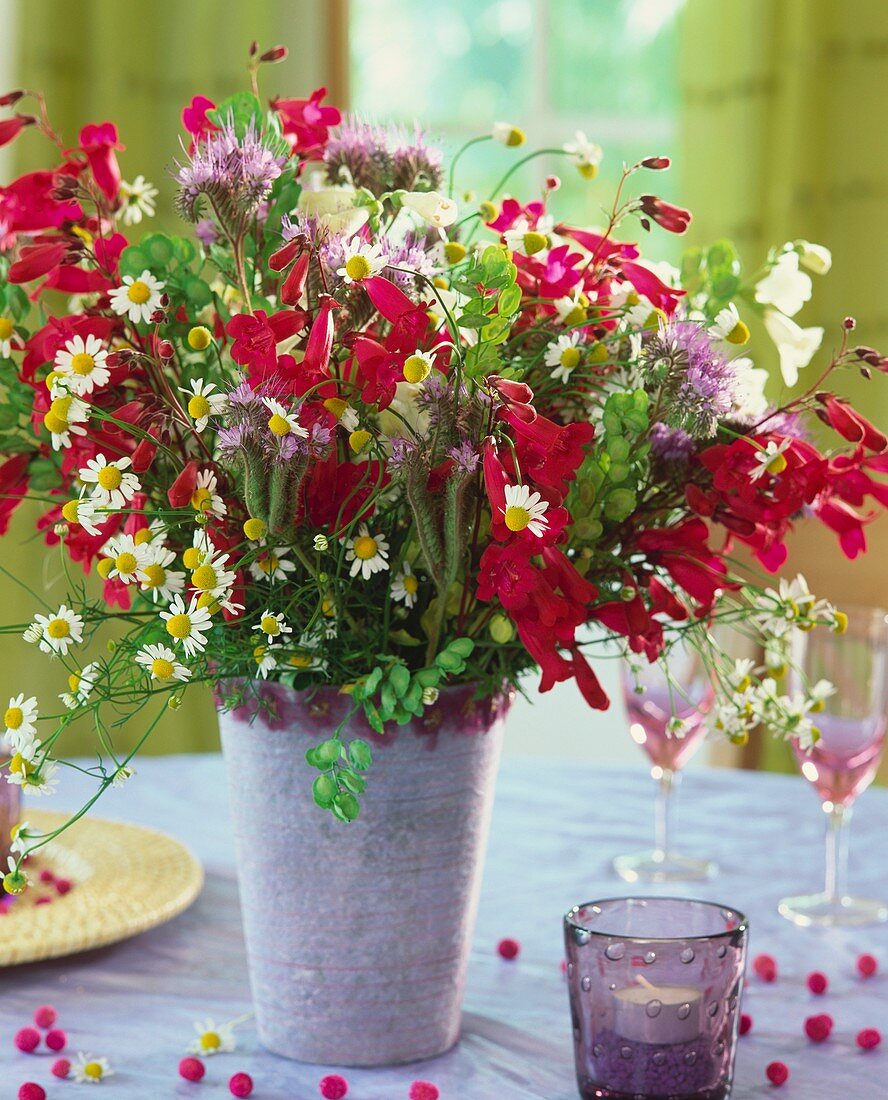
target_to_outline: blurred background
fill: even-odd
[[[661,195],[691,208],[695,216],[686,239],[659,233],[644,245],[649,258],[677,261],[684,246],[733,239],[748,271],[756,269],[770,246],[798,236],[830,247],[835,262],[796,321],[826,327],[825,345],[806,373],[822,368],[845,315],[857,317],[859,342],[888,349],[888,297],[884,272],[888,250],[888,129],[878,121],[888,97],[888,11],[883,0],[856,0],[853,20],[836,0],[437,0],[187,0],[157,0],[142,6],[108,0],[0,0],[0,88],[42,88],[54,125],[73,142],[83,123],[114,119],[127,149],[120,157],[124,179],[142,174],[161,189],[157,228],[173,227],[169,165],[178,150],[181,108],[198,92],[217,100],[245,85],[248,44],[288,46],[289,60],[263,71],[263,95],[301,96],[324,84],[333,103],[376,120],[421,121],[450,150],[502,119],[526,129],[530,146],[559,146],[581,130],[606,150],[601,175],[591,184],[559,160],[536,160],[511,188],[528,199],[538,193],[542,177],[555,170],[565,183],[553,199],[553,213],[579,224],[597,224],[624,162],[654,153],[673,157],[673,169],[655,180]],[[589,711],[572,684],[518,707],[506,746],[509,753],[561,758],[640,762],[619,701],[613,662],[604,662],[602,677],[615,702],[606,715]],[[804,571],[813,590],[842,604],[888,605],[888,522],[870,526],[868,557],[847,564],[829,532],[800,522],[787,571]],[[211,703],[195,689],[152,737],[148,752],[199,751],[218,745]],[[35,541],[32,516],[21,515],[0,548],[1,563],[33,585],[61,587],[56,555],[41,563],[42,541]],[[515,154],[488,142],[467,154],[461,170],[482,198]],[[32,689],[34,651],[9,637],[0,639],[1,693]],[[748,767],[791,768],[785,748],[760,737],[743,752],[710,747],[709,760]],[[44,164],[46,147],[28,131],[11,149],[0,149],[0,181]],[[849,379],[847,390],[876,423],[888,427],[888,386]],[[27,621],[33,609],[29,596],[0,577],[3,621]],[[776,354],[763,332],[754,328],[751,353],[760,365],[776,366]],[[88,746],[90,731],[70,731],[65,748]]]

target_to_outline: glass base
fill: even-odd
[[[677,854],[654,850],[635,854],[616,857],[613,861],[613,868],[623,880],[633,883],[660,883],[708,880],[718,873],[718,865],[713,861],[681,856]]]
[[[784,898],[778,905],[778,912],[785,918],[800,926],[818,926],[825,927],[858,926],[888,922],[888,903],[875,900],[848,897],[832,898],[824,893]]]

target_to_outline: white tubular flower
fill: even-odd
[[[824,328],[815,326],[803,329],[788,317],[774,310],[766,310],[764,320],[766,330],[778,349],[781,373],[787,385],[794,386],[798,380],[799,370],[807,366],[822,343],[824,332]]]
[[[808,275],[799,270],[799,255],[794,251],[781,253],[769,271],[757,284],[755,290],[756,301],[768,306],[772,306],[788,317],[794,316],[811,297],[812,289],[812,281]]]
[[[446,197],[435,191],[425,192],[404,192],[400,197],[403,206],[419,215],[427,223],[438,228],[445,228],[456,222],[458,215],[458,205],[455,200]]]
[[[109,509],[118,510],[124,507],[141,488],[139,480],[135,474],[125,472],[132,462],[128,455],[109,462],[101,452],[93,459],[89,459],[86,466],[79,471],[79,479],[86,484],[93,484],[92,499],[100,506]]]
[[[70,391],[80,396],[91,393],[94,389],[106,385],[110,379],[110,370],[106,367],[107,351],[103,349],[100,339],[93,335],[89,335],[85,338],[76,336],[66,343],[63,349],[57,352],[54,361],[54,371],[63,378]]]
[[[830,250],[824,246],[799,239],[793,244],[787,244],[786,248],[800,252],[800,263],[802,267],[814,274],[823,276],[830,271],[832,264],[832,255]]]
[[[132,323],[149,322],[153,313],[160,305],[161,293],[165,286],[164,282],[157,280],[146,268],[137,279],[130,276],[124,276],[122,285],[110,291],[109,297],[111,309],[118,315],[127,316]]]

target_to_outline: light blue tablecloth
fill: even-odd
[[[227,1096],[227,1077],[242,1068],[255,1078],[254,1100],[318,1100],[317,1080],[330,1068],[298,1065],[262,1052],[250,1022],[238,1027],[238,1051],[208,1060],[208,1075],[199,1087],[177,1079],[176,1068],[197,1019],[226,1021],[250,1010],[221,759],[213,757],[144,759],[134,780],[102,801],[98,812],[173,832],[194,850],[208,870],[205,891],[192,909],[172,923],[122,944],[66,960],[14,968],[0,975],[0,1100],[14,1099],[19,1083],[29,1078],[46,1084],[50,1100],[78,1088],[49,1077],[50,1059],[15,1053],[11,1037],[40,1003],[54,1003],[76,1049],[107,1056],[117,1071],[97,1095],[112,1100]],[[649,840],[653,790],[640,761],[637,769],[601,769],[509,761],[501,772],[465,1007],[463,1037],[456,1050],[435,1061],[391,1070],[347,1070],[350,1100],[405,1100],[411,1080],[426,1078],[439,1085],[442,1100],[576,1100],[566,991],[561,972],[561,915],[572,903],[630,892],[608,869],[609,857],[644,846]],[[717,881],[689,891],[739,907],[752,918],[751,952],[769,951],[779,959],[780,979],[769,987],[752,979],[743,1006],[756,1020],[752,1034],[741,1040],[734,1100],[780,1095],[781,1100],[888,1099],[888,928],[828,933],[795,929],[775,914],[778,896],[818,887],[821,878],[822,818],[813,792],[798,778],[701,769],[689,773],[680,795],[679,839],[689,852],[715,857],[723,869]],[[887,893],[885,840],[888,830],[888,792],[872,790],[860,802],[853,824],[851,875],[857,893]],[[824,1010],[837,1022],[830,1042],[816,1048],[802,1036],[803,1017]],[[879,955],[884,974],[865,983],[856,976],[854,961],[863,949]],[[778,1095],[765,1081],[764,1067],[777,1058],[789,1064],[793,1077]],[[864,1055],[855,1047],[855,1034],[870,1025],[886,1033],[884,1048]],[[804,977],[818,968],[832,980],[828,996],[817,998],[807,992]],[[494,947],[504,935],[521,940],[521,956],[510,964],[499,958]],[[57,803],[72,806],[85,789],[68,773]]]

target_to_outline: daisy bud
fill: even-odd
[[[5,875],[3,881],[3,887],[6,893],[13,895],[18,895],[24,892],[27,886],[27,878],[21,871],[17,870]]]
[[[263,538],[267,532],[267,525],[265,521],[259,518],[250,517],[243,525],[243,530],[245,537],[251,541],[257,541]],[[190,552],[186,551],[186,555]]]
[[[158,308],[151,313],[150,322],[156,325],[163,324],[166,320],[166,313],[164,309]]]
[[[403,368],[403,377],[409,383],[418,383],[424,381],[430,373],[431,367],[430,359],[422,354],[415,354],[410,356],[405,360]]]
[[[257,40],[252,40],[249,47],[249,57],[251,58],[255,57],[258,52],[259,47]]]
[[[162,340],[157,345],[157,352],[160,358],[165,361],[171,360],[175,354],[175,349],[172,343],[167,340]]]
[[[205,350],[209,346],[212,341],[212,335],[208,328],[204,326],[194,326],[188,333],[187,340],[189,347],[197,351]]]
[[[427,706],[433,705],[439,699],[439,690],[435,687],[425,687],[422,692],[422,700],[424,705]]]
[[[490,201],[486,201],[479,204],[478,211],[482,220],[486,223],[492,222],[498,217],[499,209],[497,205]]]
[[[511,641],[515,635],[515,629],[510,619],[505,615],[501,613],[496,613],[490,621],[488,628],[490,634],[493,640],[500,644],[505,644]]]
[[[493,139],[507,147],[517,147],[523,145],[526,140],[526,135],[522,129],[509,123],[503,122],[498,122],[494,124],[492,132]]]
[[[318,552],[326,552],[329,548],[329,542],[328,537],[322,534],[314,535],[313,544],[314,550]]]

